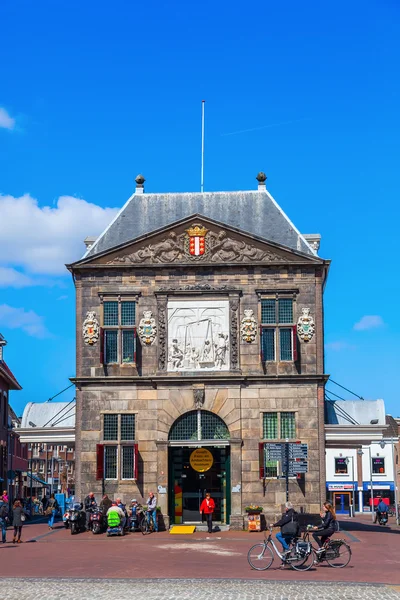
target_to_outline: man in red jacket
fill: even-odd
[[[212,516],[215,509],[215,503],[213,499],[211,498],[210,493],[206,493],[206,495],[202,502],[200,506],[200,513],[204,513],[205,516],[207,521],[208,528],[208,532],[212,534]]]

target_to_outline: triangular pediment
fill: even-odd
[[[151,233],[108,250],[103,254],[85,258],[71,266],[76,266],[92,264],[100,265],[125,266],[130,267],[134,266],[191,265],[253,264],[278,264],[299,263],[320,264],[325,262],[318,257],[305,254],[249,234],[240,230],[212,220],[197,214]]]

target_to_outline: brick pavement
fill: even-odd
[[[49,579],[0,579],[0,588],[3,596],[9,600],[33,600],[46,598],[46,600],[93,600],[130,600],[134,598],[150,598],[154,600],[241,600],[309,600],[314,597],[320,600],[377,600],[399,600],[400,596],[396,591],[385,586],[362,584],[330,584],[303,582],[272,582],[247,580],[103,580]]]

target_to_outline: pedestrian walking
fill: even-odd
[[[50,497],[46,511],[46,515],[50,517],[49,518],[48,525],[50,530],[52,530],[54,525],[55,516],[58,509],[58,503],[54,496],[54,492],[50,496]]]
[[[22,504],[20,500],[16,500],[13,505],[13,510],[12,508],[13,516],[14,533],[13,536],[13,543],[21,543],[22,528],[26,518],[24,512]]]
[[[0,525],[2,537],[2,544],[6,543],[6,531],[9,520],[8,515],[8,504],[4,502],[1,502],[0,507]]]
[[[213,513],[215,509],[215,502],[211,497],[210,493],[206,493],[206,495],[202,502],[200,506],[200,513],[204,514],[206,518],[207,523],[208,527],[208,533],[212,533],[212,519]]]

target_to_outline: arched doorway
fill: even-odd
[[[230,509],[230,436],[228,428],[222,419],[217,415],[211,412],[203,410],[194,410],[183,414],[172,425],[169,434],[169,512],[171,523],[200,523],[202,519],[199,509],[200,504],[206,492],[210,492],[216,503],[214,519],[217,523],[229,523]]]

